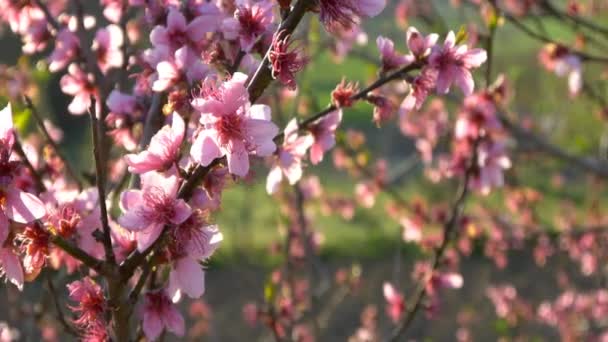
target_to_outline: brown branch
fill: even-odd
[[[52,235],[50,239],[51,242],[71,256],[79,260],[85,265],[100,274],[106,276],[114,276],[113,272],[108,266],[108,265],[101,260],[99,260],[92,256],[69,241],[57,235]]]
[[[584,171],[594,174],[599,177],[604,178],[608,178],[608,163],[602,161],[597,159],[585,158],[572,154],[563,150],[559,147],[551,143],[531,132],[521,127],[509,120],[505,115],[499,113],[497,114],[503,125],[518,140],[528,142],[535,146],[540,150],[558,159],[563,160],[576,167]]]
[[[549,12],[560,18],[565,18],[570,20],[576,24],[586,27],[594,31],[600,32],[604,35],[608,36],[608,27],[604,27],[582,17],[574,15],[571,15],[561,10],[556,7],[548,0],[543,0],[540,5],[544,8]]]
[[[90,116],[93,145],[93,152],[95,161],[96,175],[96,184],[98,192],[98,200],[100,207],[100,213],[103,231],[103,242],[106,258],[110,264],[115,264],[115,258],[112,246],[106,201],[105,180],[105,171],[102,160],[102,147],[103,142],[100,136],[102,133],[100,128],[101,124],[98,121],[95,108],[96,106],[96,101],[92,101],[92,107],[89,111]]]
[[[24,94],[24,101],[27,107],[30,111],[35,120],[40,131],[42,132],[46,139],[48,144],[52,147],[57,155],[62,161],[65,166],[66,170],[70,176],[76,183],[79,190],[83,189],[82,183],[77,173],[65,155],[61,150],[58,145],[53,139],[47,129],[36,107],[28,96]]]
[[[445,224],[443,228],[443,236],[441,245],[435,251],[431,268],[431,272],[430,276],[440,267],[443,256],[452,239],[453,234],[457,227],[463,212],[469,192],[470,182],[477,163],[477,149],[479,142],[478,138],[473,146],[473,154],[466,169],[460,191],[458,196],[452,207],[451,213],[449,219]],[[428,279],[422,279],[418,286],[410,303],[414,304],[407,310],[404,316],[393,330],[387,341],[397,341],[400,337],[407,329],[411,324],[422,306],[427,294],[427,283]]]

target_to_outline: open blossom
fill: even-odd
[[[210,71],[207,65],[203,64],[202,60],[191,50],[185,47],[183,47],[175,51],[174,58],[162,61],[157,64],[156,69],[158,76],[152,86],[152,90],[159,92],[165,91],[172,86],[181,82],[186,82],[189,84],[202,80]]]
[[[110,111],[106,117],[106,124],[112,128],[108,133],[118,145],[123,147],[128,151],[132,151],[136,149],[138,144],[133,134],[133,127],[137,120],[137,116],[140,109],[137,103],[135,96],[123,93],[117,90],[112,90],[106,101],[106,105]]]
[[[421,59],[427,56],[431,53],[432,48],[436,45],[439,35],[434,33],[430,34],[425,37],[414,27],[411,27],[407,29],[406,39],[409,50],[410,49],[411,54],[417,59]]]
[[[398,322],[405,311],[405,300],[403,295],[398,291],[394,287],[391,283],[385,282],[383,286],[383,293],[385,298],[387,302],[387,306],[386,310],[388,315],[394,323]]]
[[[502,187],[504,184],[504,170],[511,168],[511,162],[505,151],[504,144],[497,142],[483,142],[479,145],[478,152],[478,164],[479,170],[471,180],[471,187],[478,190],[485,195],[489,194],[492,188]]]
[[[429,68],[424,68],[420,73],[413,81],[410,85],[410,91],[402,103],[399,108],[399,115],[401,120],[404,120],[408,115],[410,113],[415,110],[419,110],[436,84],[437,74],[436,70]]]
[[[365,17],[375,17],[383,11],[386,5],[386,0],[317,0],[317,6],[319,13],[320,19],[328,31],[333,31],[339,28],[349,28],[356,22],[356,18]]]
[[[296,73],[302,70],[308,60],[303,56],[301,51],[297,48],[290,51],[290,36],[280,32],[275,35],[268,57],[272,67],[272,72],[273,78],[277,79],[291,90],[295,90],[297,86],[295,77]]]
[[[273,139],[278,132],[278,128],[270,119],[270,108],[265,105],[251,105],[245,83],[248,75],[236,72],[231,79],[218,86],[204,83],[201,97],[195,97],[191,104],[201,114],[200,121],[201,127],[195,138],[191,151],[191,155],[194,160],[204,166],[209,165],[214,159],[226,156],[230,173],[243,177],[249,172],[249,155],[264,156],[269,156],[277,149]]]
[[[147,150],[143,151],[138,154],[130,154],[125,156],[125,160],[129,167],[129,171],[135,173],[139,174],[151,171],[162,171],[170,168],[176,162],[179,155],[180,149],[185,133],[185,123],[179,114],[174,112],[172,116],[172,126],[165,126],[153,136]]]
[[[469,49],[466,44],[456,46],[456,37],[453,31],[450,31],[447,36],[443,45],[434,45],[429,60],[429,66],[437,71],[436,89],[439,94],[447,94],[454,82],[460,88],[465,95],[470,95],[474,89],[474,81],[470,71],[471,69],[480,67],[486,61],[487,57],[486,51],[482,49]]]
[[[153,341],[157,339],[165,329],[179,336],[183,336],[185,332],[185,321],[178,309],[172,302],[163,289],[146,293],[144,298],[142,318],[143,320],[143,331],[146,337],[149,341]]]
[[[568,84],[570,95],[573,96],[577,95],[580,91],[583,85],[582,78],[582,62],[579,56],[571,52],[564,46],[552,44],[548,44],[543,48],[539,54],[539,59],[545,68],[550,71],[553,71],[556,75],[561,77],[568,76]]]
[[[7,239],[10,227],[9,220],[24,224],[32,222],[43,217],[46,212],[43,203],[34,195],[23,191],[16,186],[15,181],[17,177],[20,166],[19,162],[11,158],[12,151],[15,138],[12,117],[12,110],[10,104],[0,112],[0,246]]]
[[[185,17],[177,8],[170,7],[168,12],[166,26],[156,25],[150,34],[150,40],[154,47],[167,50],[172,53],[183,47],[193,53],[199,50],[197,46],[204,39],[206,34],[217,29],[219,22],[219,17],[213,16],[198,16],[188,24]]]
[[[395,50],[394,43],[391,39],[380,36],[377,39],[377,46],[380,52],[382,64],[382,69],[384,72],[395,69],[402,66],[410,64],[413,60],[412,56],[404,55],[400,54]]]
[[[283,177],[287,178],[289,184],[293,185],[297,183],[302,176],[302,160],[313,143],[313,137],[310,135],[302,136],[298,136],[298,124],[295,118],[287,126],[284,133],[285,139],[283,145],[278,150],[276,159],[267,179],[266,189],[269,194],[275,193]]]
[[[335,132],[342,119],[342,110],[338,109],[324,117],[310,127],[310,131],[314,139],[314,143],[311,147],[310,154],[310,161],[315,165],[322,161],[324,153],[328,151],[334,147],[336,142],[335,137]]]
[[[260,37],[269,31],[270,25],[272,25],[274,17],[273,12],[273,3],[268,0],[255,1],[251,0],[242,0],[237,2],[237,7],[233,18],[225,19],[222,24],[222,30],[226,39],[231,40],[239,40],[242,50],[248,52],[251,50]]]
[[[182,292],[191,298],[199,298],[204,294],[205,288],[204,278],[205,274],[200,262],[210,258],[223,240],[223,236],[216,225],[211,225],[207,224],[204,214],[200,211],[195,211],[191,217],[180,225],[175,227],[171,232],[172,241],[168,249],[169,258],[172,263],[172,269],[169,275],[169,284],[167,288],[167,294],[176,302],[180,299]]]
[[[100,70],[105,73],[110,69],[122,67],[124,58],[121,48],[123,44],[123,33],[121,28],[116,25],[108,25],[107,27],[99,29],[96,33],[92,49],[95,53]]]
[[[78,53],[80,45],[79,40],[76,34],[68,29],[62,29],[57,35],[55,39],[55,48],[48,58],[49,64],[49,70],[52,72],[56,72],[64,68],[72,62]]]
[[[99,285],[95,281],[88,277],[81,280],[73,282],[67,285],[70,299],[76,304],[68,307],[72,310],[77,316],[73,323],[88,336],[105,336],[107,323],[105,319],[105,315],[108,307],[107,302],[104,296],[103,291]]]
[[[143,251],[155,242],[162,232],[165,225],[177,225],[182,223],[188,219],[192,212],[188,204],[182,199],[177,199],[177,195],[180,183],[179,178],[175,175],[165,175],[154,171],[145,173],[142,177],[142,190],[131,190],[123,192],[121,199],[123,214],[118,220],[119,224],[128,230],[136,232],[137,238],[138,250]]]
[[[91,96],[98,96],[93,83],[92,77],[88,75],[75,64],[71,64],[68,68],[68,73],[61,78],[60,85],[63,92],[74,97],[68,108],[69,112],[76,115],[80,115],[85,114],[91,105]]]

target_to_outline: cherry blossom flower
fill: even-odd
[[[165,225],[177,225],[182,223],[188,219],[192,211],[188,204],[183,199],[177,199],[177,193],[179,189],[180,181],[176,175],[164,175],[160,173],[152,171],[142,175],[142,190],[131,190],[123,192],[121,199],[121,205],[123,210],[123,214],[118,220],[119,224],[128,230],[136,232],[137,238],[138,250],[143,251],[155,242],[162,232]]]
[[[562,77],[567,76],[568,78],[568,88],[571,96],[575,96],[579,93],[583,86],[582,73],[582,63],[581,59],[578,55],[571,52],[564,46],[552,44],[548,44],[543,48],[539,54],[540,61],[547,70],[552,71],[558,76]]]
[[[23,191],[16,186],[15,181],[17,177],[20,166],[18,161],[11,159],[12,150],[15,139],[12,116],[12,110],[9,103],[0,113],[0,244],[6,240],[10,226],[9,220],[19,223],[26,224],[43,217],[46,213],[44,205],[35,195]]]
[[[164,290],[160,290],[146,293],[143,308],[143,330],[148,340],[152,341],[157,339],[165,328],[170,331],[179,336],[183,336],[185,332],[185,322],[180,312],[167,295]]]
[[[385,282],[383,285],[383,293],[385,298],[387,302],[387,314],[394,323],[398,322],[405,311],[405,300],[403,295],[398,291],[394,287],[391,283]]]
[[[310,135],[298,136],[298,124],[295,118],[286,127],[284,133],[285,139],[283,145],[278,150],[274,164],[267,178],[266,189],[270,195],[276,192],[280,183],[285,176],[291,186],[295,184],[302,178],[302,160],[313,143],[313,137]]]
[[[296,90],[296,81],[295,77],[296,73],[303,69],[307,61],[306,57],[303,56],[301,51],[297,48],[290,51],[290,35],[280,32],[275,35],[268,56],[269,60],[272,66],[272,72],[273,78],[277,79],[291,90]]]
[[[96,33],[92,48],[96,55],[96,57],[100,70],[105,74],[109,69],[122,67],[124,58],[121,48],[123,44],[123,33],[121,28],[116,25],[108,25],[107,27],[99,29]]]
[[[399,107],[399,115],[401,120],[405,119],[409,113],[415,110],[419,110],[431,91],[436,85],[437,74],[436,70],[429,68],[424,68],[418,76],[413,81],[410,85],[410,90],[407,96]]]
[[[324,153],[328,151],[335,146],[335,132],[342,119],[342,110],[338,109],[327,115],[310,127],[310,131],[314,139],[314,143],[311,147],[310,154],[310,161],[315,165],[322,161]]]
[[[219,17],[211,16],[200,16],[187,23],[186,19],[182,13],[174,7],[170,7],[167,17],[166,26],[159,25],[154,27],[150,34],[150,42],[157,48],[165,49],[172,53],[181,48],[185,48],[190,54],[199,51],[198,46],[207,33],[215,31],[218,27],[219,23]]]
[[[331,93],[332,102],[336,107],[341,108],[346,108],[351,107],[354,103],[353,96],[357,94],[359,90],[358,83],[348,82],[347,83],[345,77],[342,80]]]
[[[156,69],[158,77],[154,82],[151,89],[157,92],[161,92],[180,82],[186,82],[190,84],[203,79],[210,72],[209,68],[189,49],[184,47],[177,50],[175,53],[174,59],[165,60],[158,63]]]
[[[237,9],[234,14],[233,18],[225,19],[222,24],[222,30],[225,38],[229,40],[239,40],[242,51],[249,52],[261,36],[267,33],[274,19],[273,10],[273,3],[268,0],[255,1],[251,0],[240,0],[237,4]]]
[[[403,66],[410,64],[413,60],[412,56],[399,54],[395,49],[394,42],[390,39],[382,36],[378,36],[377,41],[377,47],[380,52],[382,64],[383,73],[397,68]]]
[[[49,70],[52,72],[56,72],[64,68],[72,62],[78,53],[80,45],[79,40],[76,34],[67,29],[62,29],[57,35],[55,41],[55,47],[48,59],[49,63]]]
[[[172,126],[165,126],[155,134],[152,138],[148,149],[137,154],[129,154],[125,156],[125,160],[129,167],[130,172],[139,174],[151,171],[161,171],[169,169],[177,160],[185,132],[185,123],[179,114],[174,112],[172,116]]]
[[[471,180],[471,187],[474,189],[478,189],[483,195],[488,195],[493,188],[502,187],[504,184],[504,170],[511,168],[511,162],[506,154],[504,146],[502,143],[484,141],[479,145],[478,152],[478,164],[479,170]]]
[[[277,149],[273,139],[278,132],[278,128],[270,119],[270,108],[265,105],[251,105],[245,83],[248,75],[236,72],[231,79],[216,87],[208,82],[204,85],[202,96],[193,98],[192,105],[201,115],[200,121],[201,125],[191,149],[192,159],[206,167],[215,159],[226,155],[230,173],[243,177],[249,172],[249,154],[263,157],[270,155]]]
[[[113,90],[107,98],[106,103],[110,111],[106,118],[106,122],[109,126],[115,128],[108,132],[117,144],[122,146],[128,151],[132,151],[137,148],[138,143],[133,135],[133,126],[137,120],[137,115],[140,110],[140,108],[134,96],[123,93],[117,90]]]
[[[84,331],[90,330],[99,331],[97,330],[105,331],[106,322],[105,321],[105,315],[107,308],[107,303],[101,288],[93,279],[87,277],[81,280],[75,281],[67,285],[70,299],[77,304],[69,307],[79,317],[73,322]]]
[[[205,274],[200,262],[211,257],[223,239],[223,236],[216,225],[208,225],[201,212],[195,212],[190,218],[180,225],[174,228],[171,233],[173,238],[172,244],[169,248],[170,259],[173,266],[169,278],[169,283],[167,289],[167,293],[174,302],[179,301],[182,292],[191,298],[199,298],[204,294],[205,288],[204,278]]]
[[[61,78],[60,85],[63,92],[74,97],[68,108],[69,112],[75,115],[80,115],[85,114],[91,105],[91,96],[97,97],[97,92],[93,84],[93,79],[83,71],[75,64],[71,64],[68,68],[68,73]]]
[[[449,31],[443,46],[435,45],[429,57],[429,66],[438,71],[436,83],[437,82],[436,90],[440,94],[447,94],[454,82],[462,91],[466,95],[470,95],[474,89],[474,81],[470,71],[471,69],[480,67],[486,61],[487,57],[485,50],[481,49],[470,49],[465,45],[460,45],[456,46],[456,37],[453,31]]]
[[[410,51],[414,58],[419,60],[423,58],[428,56],[431,52],[432,48],[436,45],[439,35],[434,33],[430,34],[426,37],[419,33],[415,27],[409,27],[407,31],[406,37],[407,44]]]
[[[320,19],[328,31],[333,31],[339,28],[349,28],[356,22],[356,18],[363,17],[375,17],[383,11],[386,5],[386,0],[317,0],[317,8],[319,12]]]

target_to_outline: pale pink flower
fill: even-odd
[[[121,18],[123,14],[123,4],[126,0],[100,0],[103,7],[103,14],[105,18],[109,21],[114,24],[119,24]]]
[[[458,139],[469,139],[473,140],[481,136],[502,131],[502,125],[496,114],[496,106],[490,94],[482,92],[466,97],[462,108],[459,113],[455,126],[454,136]]]
[[[192,51],[186,47],[182,47],[176,51],[173,59],[165,60],[158,63],[156,69],[158,77],[154,82],[151,89],[157,92],[161,92],[180,82],[186,82],[190,84],[203,79],[210,71],[209,67],[203,63],[201,59],[195,55]]]
[[[245,83],[248,75],[236,72],[230,79],[217,87],[206,82],[201,97],[195,97],[191,104],[201,115],[200,121],[201,127],[195,138],[191,151],[192,159],[206,167],[215,159],[226,155],[230,173],[243,177],[249,172],[249,154],[260,156],[269,156],[277,149],[273,139],[278,134],[278,127],[271,121],[270,108],[265,105],[251,105]]]
[[[60,85],[63,92],[74,97],[68,108],[69,112],[76,115],[80,115],[85,114],[91,105],[91,97],[93,96],[97,97],[97,92],[93,83],[93,79],[83,71],[75,64],[71,64],[68,68],[68,73],[61,78]]]
[[[17,286],[19,290],[23,290],[24,279],[24,275],[23,268],[20,261],[18,257],[15,253],[11,245],[4,247],[0,247],[0,277],[5,276],[9,282]]]
[[[364,17],[374,17],[382,12],[386,5],[386,0],[318,0],[318,8],[320,19],[328,31],[333,31],[340,28],[349,28],[356,22],[357,18]]]
[[[166,175],[153,171],[142,174],[142,190],[131,190],[123,192],[121,199],[121,205],[123,210],[123,214],[118,220],[119,224],[126,229],[136,232],[137,238],[138,250],[143,251],[155,242],[162,232],[165,225],[177,225],[182,223],[188,219],[192,212],[188,204],[182,199],[177,199],[177,194],[179,189],[180,181],[176,175]]]
[[[249,0],[242,0],[237,5],[237,9],[234,14],[233,18],[225,19],[222,24],[222,30],[225,38],[229,40],[239,40],[241,47],[243,51],[249,52],[260,38],[269,31],[274,18],[273,11],[273,2],[266,0],[257,1]]]
[[[178,113],[174,112],[172,116],[172,122],[171,126],[166,125],[153,136],[147,150],[141,152],[137,154],[129,154],[125,156],[125,160],[129,167],[130,172],[139,174],[151,171],[163,171],[168,169],[176,162],[179,155],[180,149],[185,133],[185,123]]]
[[[153,292],[149,292],[145,294],[143,309],[143,330],[148,340],[152,341],[158,338],[164,329],[172,332],[178,336],[183,336],[185,332],[185,324],[184,319],[179,311],[167,295],[163,289]]]
[[[407,45],[415,59],[421,59],[427,56],[431,53],[431,49],[436,45],[439,35],[434,33],[430,34],[426,37],[419,33],[415,27],[410,27],[407,31],[406,38],[407,36]]]
[[[295,184],[302,178],[302,160],[313,143],[313,137],[310,135],[302,136],[298,136],[298,124],[295,118],[286,127],[284,133],[285,138],[282,146],[278,150],[274,164],[267,178],[266,189],[269,194],[275,193],[284,176],[291,186]]]
[[[395,69],[402,66],[410,64],[414,59],[410,56],[402,55],[395,50],[394,43],[391,39],[382,36],[378,36],[377,41],[377,46],[381,56],[382,65],[382,69],[384,72]]]
[[[169,277],[169,283],[167,289],[167,293],[174,302],[179,301],[182,293],[194,299],[203,296],[205,289],[205,285],[204,278],[205,274],[200,262],[211,257],[223,239],[223,236],[216,225],[208,225],[200,212],[195,212],[191,217],[172,231],[173,245],[169,248],[172,267]]]
[[[314,139],[314,142],[310,150],[310,161],[315,165],[322,161],[324,153],[328,151],[334,147],[336,142],[335,137],[335,132],[339,125],[342,119],[342,110],[338,109],[325,116],[313,125],[310,129],[310,131]]]
[[[44,205],[35,195],[22,191],[16,186],[15,181],[19,173],[20,164],[18,161],[11,159],[12,150],[15,139],[12,117],[12,110],[9,103],[0,113],[0,244],[5,241],[8,235],[10,225],[9,220],[24,224],[32,222],[43,217],[46,213]]]
[[[188,24],[185,17],[176,7],[170,7],[167,19],[166,26],[157,25],[150,33],[150,40],[153,46],[167,49],[171,53],[183,47],[187,49],[192,50],[191,53],[199,51],[198,46],[204,39],[206,34],[214,31],[218,28],[220,16],[198,16]]]
[[[439,94],[447,94],[454,82],[462,91],[466,95],[470,95],[474,89],[474,81],[470,71],[471,69],[480,67],[486,61],[487,57],[486,51],[482,49],[469,49],[466,44],[456,46],[456,37],[453,31],[450,31],[447,36],[443,45],[434,45],[429,60],[430,67],[438,71],[436,89]]]
[[[502,187],[504,184],[504,170],[511,168],[511,162],[505,151],[504,144],[496,142],[484,141],[478,146],[478,161],[479,171],[471,181],[471,188],[479,190],[483,195],[488,195],[493,188]]]
[[[93,44],[92,49],[94,51],[100,70],[105,73],[112,68],[119,68],[123,66],[124,57],[121,48],[124,42],[122,29],[116,25],[108,25],[107,27],[97,30]]]
[[[416,78],[410,83],[410,91],[400,106],[399,111],[400,120],[404,120],[413,110],[419,110],[431,91],[436,85],[437,71],[431,68],[424,68]]]
[[[80,48],[80,41],[74,32],[67,29],[62,29],[57,35],[55,39],[55,48],[48,59],[49,63],[49,71],[56,72],[68,66],[76,57]]]
[[[405,300],[403,295],[397,290],[394,287],[391,283],[385,282],[383,285],[383,292],[385,299],[387,302],[387,306],[386,310],[387,314],[395,324],[398,322],[405,311]]]

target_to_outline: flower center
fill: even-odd
[[[235,113],[223,116],[222,116],[216,124],[216,129],[222,145],[227,145],[229,141],[234,139],[239,140],[244,140],[244,134],[242,128],[242,117]]]

